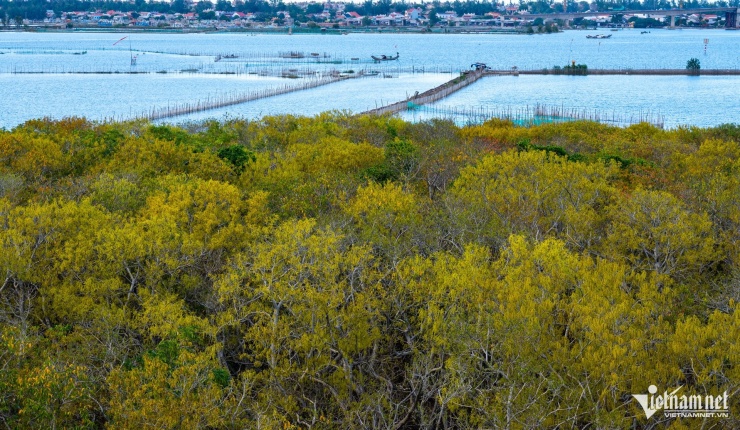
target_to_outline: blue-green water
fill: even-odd
[[[33,117],[85,116],[95,120],[128,118],[161,107],[280,85],[332,72],[375,71],[378,76],[346,81],[313,89],[211,111],[171,121],[209,117],[238,116],[252,117],[285,113],[310,115],[330,109],[361,111],[396,101],[438,85],[475,62],[483,62],[495,68],[542,69],[575,61],[593,68],[683,68],[689,58],[698,57],[703,68],[740,68],[740,32],[717,30],[654,30],[644,35],[638,30],[621,30],[608,39],[586,39],[587,31],[569,31],[553,35],[453,34],[351,34],[347,35],[189,34],[137,33],[114,45],[125,33],[0,33],[0,127],[10,128]],[[440,106],[515,108],[540,104],[614,112],[625,115],[649,112],[663,115],[667,127],[683,124],[706,126],[739,121],[740,77],[736,76],[544,76],[488,77],[436,104]],[[399,61],[376,64],[370,60],[370,55],[400,53]],[[302,59],[283,58],[290,52],[304,54]],[[132,54],[137,56],[136,66],[129,64]],[[235,57],[215,61],[218,55]],[[299,79],[284,79],[281,75],[291,75]]]

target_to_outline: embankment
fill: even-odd
[[[363,112],[362,114],[374,115],[395,114],[407,109],[410,103],[417,105],[432,103],[446,97],[455,92],[475,82],[486,74],[483,70],[475,70],[477,71],[464,72],[459,76],[439,86],[420,94],[417,94],[405,100]]]

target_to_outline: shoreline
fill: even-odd
[[[534,69],[532,70],[517,70],[516,74],[509,70],[492,70],[486,71],[487,75],[515,74],[528,75],[586,76],[593,75],[629,75],[652,76],[735,76],[740,75],[740,69],[701,69],[696,71],[685,69],[589,69],[584,73],[571,73],[561,70],[546,69],[538,70]]]
[[[297,28],[232,28],[228,29],[222,28],[147,28],[125,27],[87,27],[59,28],[55,26],[48,27],[31,27],[23,29],[0,29],[0,33],[5,32],[32,33],[153,33],[182,34],[205,33],[211,34],[218,33],[251,33],[285,35],[302,35],[306,34],[325,35],[369,34],[503,34],[527,35],[526,28],[521,29],[517,28],[466,27],[429,29],[425,27],[389,27],[375,28],[371,27],[365,28],[323,28],[319,29]]]
[[[317,35],[380,34],[483,34],[542,35],[570,32],[617,31],[645,31],[645,28],[559,28],[558,31],[528,33],[527,27],[483,27],[479,26],[434,28],[420,27],[362,27],[318,28],[314,29],[290,27],[270,28],[203,28],[189,27],[185,28],[119,27],[98,27],[94,26],[86,27],[62,28],[55,26],[29,26],[25,28],[0,28],[0,33],[7,32],[30,33],[140,33],[187,34],[241,33],[287,35]],[[740,29],[718,27],[714,28],[701,27],[649,28],[649,31],[701,30],[712,31],[718,30],[731,31]]]

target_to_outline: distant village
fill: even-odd
[[[45,17],[38,19],[5,16],[2,23],[5,27],[38,26],[57,28],[131,28],[236,30],[241,29],[312,29],[316,30],[362,28],[402,28],[418,30],[480,28],[487,27],[529,29],[536,28],[541,32],[546,28],[548,32],[563,25],[577,28],[620,27],[650,28],[668,25],[671,17],[658,14],[619,14],[619,9],[604,10],[604,14],[565,23],[553,19],[533,18],[527,15],[542,12],[525,3],[517,4],[488,4],[490,11],[480,14],[441,9],[438,2],[408,7],[404,10],[396,10],[378,14],[360,14],[353,3],[331,2],[322,3],[312,2],[291,3],[282,10],[275,9],[269,12],[243,12],[237,10],[238,0],[232,2],[220,1],[216,4],[206,1],[183,4],[190,11],[181,13],[167,12],[105,10],[65,11],[46,10]],[[724,14],[696,14],[687,9],[685,15],[677,17],[675,24],[685,26],[710,27],[724,25]],[[598,3],[577,2],[577,11],[599,11]],[[562,11],[561,3],[551,3],[551,11]]]

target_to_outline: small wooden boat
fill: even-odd
[[[372,55],[371,56],[372,59],[377,62],[382,61],[391,61],[396,60],[400,57],[398,51],[395,56],[382,55],[378,56]]]

